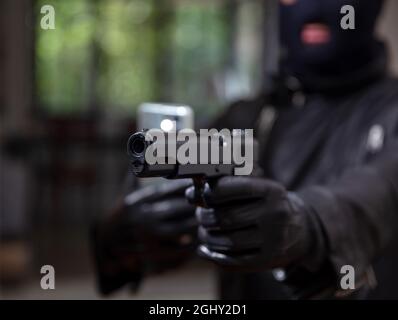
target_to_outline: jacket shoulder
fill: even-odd
[[[236,101],[229,105],[216,119],[213,123],[213,127],[219,129],[225,128],[232,129],[247,129],[254,128],[256,122],[259,114],[261,110],[266,103],[267,100],[265,96],[259,96],[252,99],[244,99]]]
[[[383,122],[387,122],[390,124],[398,125],[398,78],[388,77],[369,88],[362,94],[360,98],[361,102],[358,104],[362,106],[367,105],[365,114],[367,119],[375,121],[378,120]]]

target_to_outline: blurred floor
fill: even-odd
[[[128,289],[123,289],[108,299],[203,299],[215,299],[215,278],[213,270],[210,265],[200,262],[194,262],[187,266],[178,270],[147,279],[143,284],[140,291],[137,295],[131,295]],[[94,279],[92,275],[81,276],[77,277],[68,277],[56,278],[55,286],[55,290],[42,290],[40,286],[40,276],[35,280],[32,279],[17,287],[11,288],[0,288],[0,299],[64,299],[105,299],[96,292]]]

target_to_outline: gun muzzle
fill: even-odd
[[[134,134],[129,138],[127,146],[127,152],[131,161],[133,173],[138,177],[167,177],[173,174],[176,169],[176,165],[172,164],[162,164],[148,165],[145,158],[147,148],[154,142],[146,140],[146,135],[145,131],[143,132],[138,132]]]

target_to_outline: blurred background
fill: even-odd
[[[1,0],[0,6],[0,298],[6,299],[92,299],[101,298],[96,291],[89,247],[88,231],[91,221],[111,208],[121,191],[128,164],[125,147],[129,133],[135,130],[135,113],[140,103],[147,101],[182,103],[194,107],[197,126],[207,122],[235,99],[254,96],[268,83],[265,75],[275,71],[278,52],[277,1],[264,0]],[[212,267],[204,262],[194,261],[182,270],[155,277],[146,281],[139,295],[131,296],[123,290],[112,298],[197,298],[215,298],[215,286]],[[398,40],[395,33],[398,28],[398,1],[389,1],[380,25],[380,34],[390,42],[391,70],[398,73]],[[42,265],[53,265],[56,272],[56,290],[41,290],[40,285]],[[43,15],[40,11],[43,5],[52,5],[55,10],[55,30],[43,30],[40,24]]]

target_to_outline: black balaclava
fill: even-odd
[[[370,63],[378,54],[380,44],[375,37],[375,24],[383,4],[384,0],[296,0],[293,4],[289,5],[280,4],[280,32],[282,48],[285,55],[282,64],[283,68],[303,82],[313,79],[337,78],[352,73]],[[329,26],[331,38],[327,43],[315,46],[302,44],[301,33],[303,26],[309,23],[321,23]],[[343,30],[341,26],[341,20],[344,16],[340,9],[345,5],[352,5],[355,10],[355,30]]]

